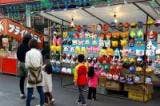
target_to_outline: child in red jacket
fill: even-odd
[[[75,67],[74,80],[75,85],[78,86],[79,92],[79,96],[78,103],[82,103],[83,106],[86,106],[86,101],[84,95],[84,89],[87,84],[87,67],[84,62],[84,57],[85,59],[84,55],[80,54],[79,56],[78,54],[78,62],[79,62],[77,66]]]

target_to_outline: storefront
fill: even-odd
[[[53,11],[41,12],[40,14],[45,17],[51,20],[58,22],[63,22],[61,32],[57,31],[55,27],[51,25],[49,28],[51,37],[50,42],[51,55],[51,60],[53,64],[53,72],[56,73],[69,75],[73,75],[74,71],[74,68],[77,63],[77,54],[85,54],[87,65],[92,64],[96,65],[104,70],[99,79],[99,87],[104,95],[106,90],[121,91],[126,91],[128,94],[128,98],[132,100],[141,101],[145,102],[151,99],[154,91],[153,87],[155,83],[160,81],[156,76],[156,74],[160,74],[159,65],[159,41],[160,33],[159,26],[160,24],[158,19],[154,12],[151,12],[151,9],[147,6],[143,4],[138,4],[128,4],[108,6],[93,6],[89,8],[82,8],[67,10],[57,11]],[[140,6],[146,9],[145,10],[141,10]],[[132,9],[132,13],[130,12]]]
[[[43,44],[43,35],[38,33],[33,30],[29,28],[24,27],[24,26],[17,22],[10,19],[4,18],[2,19],[0,19],[0,35],[1,33],[0,40],[0,72],[7,74],[18,75],[18,63],[16,55],[17,48],[18,46],[21,42],[24,34],[27,33],[31,33],[32,37],[38,40],[40,48]]]

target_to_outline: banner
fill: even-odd
[[[10,19],[4,18],[2,19],[0,19],[0,34],[2,35],[6,35],[12,37],[18,41],[21,41],[25,33],[30,33],[32,37],[38,40],[38,42],[42,44],[43,42],[43,35],[34,31],[33,29],[29,28],[28,28],[17,22]]]

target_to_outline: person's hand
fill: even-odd
[[[74,80],[74,85],[77,86],[77,82],[75,81]]]

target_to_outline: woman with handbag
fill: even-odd
[[[44,97],[43,86],[42,79],[43,81],[42,75],[42,71],[41,67],[43,64],[42,54],[41,53],[39,49],[38,48],[38,43],[36,39],[32,39],[29,41],[29,45],[30,49],[26,54],[25,61],[25,65],[28,71],[27,80],[27,95],[26,106],[30,106],[30,103],[32,99],[33,89],[36,88],[37,88],[38,94],[39,92],[40,100],[40,105],[38,106],[43,106],[44,104]]]

